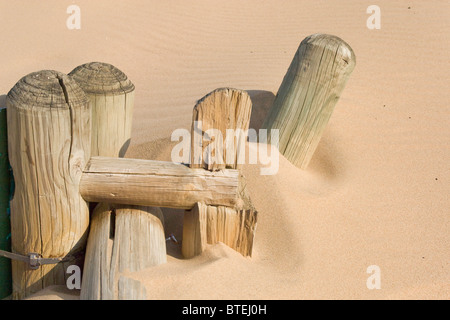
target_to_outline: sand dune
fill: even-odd
[[[113,64],[125,72],[136,86],[136,101],[131,145],[126,157],[169,160],[171,147],[170,136],[174,129],[190,127],[193,106],[198,99],[214,89],[227,86],[248,90],[254,105],[251,125],[256,129],[260,126],[299,44],[308,35],[319,32],[335,34],[351,45],[357,57],[357,65],[344,91],[308,170],[302,172],[281,156],[279,173],[274,176],[260,176],[258,166],[248,164],[244,169],[253,201],[260,213],[253,258],[244,258],[223,244],[212,246],[202,255],[191,260],[182,260],[177,245],[168,245],[168,264],[130,275],[146,284],[149,299],[450,299],[449,255],[450,133],[448,126],[450,110],[448,42],[450,5],[442,1],[376,1],[382,9],[382,30],[368,30],[366,8],[371,4],[363,1],[237,1],[178,0],[166,1],[76,1],[82,11],[82,30],[68,30],[65,24],[68,1],[53,1],[2,2],[0,9],[0,34],[4,45],[0,55],[3,65],[0,83],[0,95],[4,95],[25,74],[42,69],[53,69],[68,73],[76,66],[89,61],[101,61]],[[166,232],[181,238],[182,214],[165,208]],[[369,290],[366,286],[369,265],[379,265],[382,273],[382,290]],[[77,298],[56,286],[36,295],[36,299]]]

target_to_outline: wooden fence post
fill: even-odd
[[[80,298],[84,300],[138,299],[145,299],[145,288],[138,281],[122,277],[122,273],[139,271],[146,268],[166,263],[166,249],[162,214],[161,209],[153,207],[130,207],[118,205],[99,204],[92,215],[91,228],[86,252],[85,267]]]
[[[245,146],[252,108],[252,103],[248,94],[244,91],[227,88],[222,88],[213,91],[198,101],[193,110],[193,117],[191,129],[191,155],[190,168],[203,168],[207,170],[214,171],[227,168],[232,169],[239,169],[245,160],[241,158],[245,150]],[[227,130],[232,130],[233,134],[227,134]]]
[[[212,92],[200,100],[194,108],[191,135],[191,161],[190,166],[194,168],[202,168],[213,171],[229,168],[239,168],[245,159],[245,147],[252,106],[250,98],[245,91],[227,88],[222,88]],[[238,202],[235,206],[229,206],[213,205],[200,202],[191,210],[185,212],[183,226],[182,254],[186,258],[191,258],[202,253],[207,244],[215,244],[220,241],[246,256],[251,256],[256,225],[257,213],[246,193],[245,186],[242,182],[244,178],[240,175]]]
[[[132,125],[134,102],[134,93],[135,87],[125,74],[114,66],[110,64],[98,62],[90,62],[77,67],[68,74],[79,84],[90,100],[92,113],[91,156],[118,157],[123,157],[130,143]]]
[[[7,109],[9,159],[14,173],[15,191],[11,204],[12,251],[22,255],[36,253],[45,258],[67,257],[68,261],[54,265],[44,265],[36,270],[30,270],[26,263],[12,260],[13,276],[13,298],[20,299],[51,285],[66,283],[66,266],[82,264],[76,256],[77,252],[84,249],[89,221],[89,211],[88,204],[79,194],[79,184],[83,168],[90,158],[90,112],[88,99],[82,90],[73,79],[59,72],[46,70],[29,74],[21,79],[9,92],[6,99]]]
[[[304,170],[308,165],[324,131],[335,106],[356,63],[355,56],[350,46],[341,39],[335,36],[323,34],[314,34],[303,40],[300,45],[279,89],[272,107],[262,127],[269,130],[274,129],[279,129],[279,150],[291,163]]]
[[[94,211],[86,254],[82,299],[126,299],[136,297],[144,298],[139,282],[126,278],[116,276],[114,264],[119,263],[121,272],[126,266],[138,270],[147,266],[156,265],[166,262],[166,253],[164,227],[161,222],[162,214],[159,208],[146,208],[135,206],[139,204],[138,200],[129,202],[125,201],[119,203],[131,203],[116,210],[109,204],[99,204]],[[130,143],[132,124],[135,86],[122,71],[110,64],[98,62],[91,62],[77,67],[69,74],[79,84],[91,101],[92,111],[92,135],[91,152],[92,156],[111,157],[123,157]],[[98,219],[99,215],[112,215],[116,216],[115,225],[111,225],[111,230],[115,230],[115,235],[112,239],[120,254],[111,257],[108,244],[108,234],[97,231],[105,229],[109,231],[110,218]],[[133,195],[143,195],[142,187],[137,189],[130,188],[132,181],[122,180],[119,184],[123,191],[129,189]],[[128,172],[134,167],[135,163],[129,160]],[[98,263],[98,257],[105,257],[108,253],[110,261],[106,258]],[[102,191],[102,187],[88,190]],[[107,186],[117,186],[110,181]],[[110,200],[117,203],[118,197]],[[119,160],[111,158],[113,164]],[[103,291],[98,292],[99,286]],[[92,168],[91,161],[88,168]],[[97,180],[101,180],[97,174]],[[100,199],[104,201],[110,199]]]

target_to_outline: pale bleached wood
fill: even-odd
[[[163,215],[161,209],[153,207],[145,207],[103,204],[97,206],[93,213],[85,260],[82,286],[80,298],[84,300],[145,299],[145,288],[137,281],[124,276],[124,273],[138,271],[167,262]]]
[[[133,159],[92,157],[84,170],[80,185],[80,193],[86,201],[95,202],[103,202],[187,209],[191,209],[198,201],[213,205],[221,205],[234,207],[237,203],[238,195],[239,174],[237,170],[229,169],[215,172],[211,172],[200,169],[191,169],[184,165],[167,162]]]
[[[118,157],[123,157],[131,141],[131,136],[134,101],[134,93],[135,87],[125,74],[117,68],[110,64],[99,62],[91,62],[79,66],[69,73],[85,92],[91,103],[92,116],[91,120],[92,126],[91,151],[91,156]],[[146,296],[139,286],[139,281],[120,276],[118,287],[118,299],[123,299],[132,298],[139,299]],[[139,215],[133,217],[129,217],[131,223],[136,223],[140,219]]]
[[[183,257],[187,259],[192,258],[196,256],[201,254],[205,249],[207,244],[207,210],[208,206],[202,203],[196,203],[194,207],[190,210],[185,211],[183,221],[183,229],[182,252]]]
[[[247,186],[247,179],[241,174],[239,181],[239,196],[240,204],[237,206],[238,224],[234,226],[233,233],[237,234],[235,245],[233,243],[232,247],[243,255],[252,257],[253,251],[253,246],[256,233],[258,212],[254,206]]]
[[[239,150],[244,151],[247,134],[251,114],[252,106],[251,100],[247,92],[240,90],[228,88],[220,88],[210,93],[198,101],[193,111],[193,117],[191,131],[191,168],[204,168],[211,171],[219,170],[224,168],[239,169],[246,157],[238,159],[239,155],[243,156],[243,153],[239,154]],[[218,136],[214,136],[213,129],[220,133],[222,139]],[[235,130],[233,134],[227,133],[227,129]]]
[[[69,74],[79,85],[83,89],[90,100],[92,113],[92,128],[91,151],[91,156],[119,157],[123,157],[130,143],[132,125],[134,101],[134,93],[135,87],[123,72],[110,64],[99,62],[90,62],[77,67]]]
[[[46,258],[59,258],[74,254],[84,248],[89,220],[89,212],[88,203],[79,195],[79,183],[83,169],[90,156],[90,113],[88,99],[75,81],[66,75],[55,71],[40,71],[25,76],[11,89],[6,98],[8,123],[9,157],[14,174],[15,190],[11,206],[11,221],[12,251],[19,254],[37,253]],[[36,270],[29,270],[27,264],[17,261],[12,261],[13,275],[13,298],[21,299],[50,285],[64,285],[67,277],[66,270],[67,265],[80,263],[74,259],[67,262],[54,265],[45,265]]]
[[[207,244],[216,244],[220,241],[245,256],[252,256],[254,239],[256,233],[257,219],[258,213],[254,207],[246,187],[245,178],[241,174],[239,186],[239,202],[235,207],[215,206],[207,205],[204,203],[197,203],[193,209],[185,211],[183,223],[183,230],[182,253],[185,258],[192,258],[202,253],[205,249]]]
[[[275,129],[279,130],[279,151],[292,163],[300,168],[305,169],[308,165],[320,140],[335,106],[356,63],[354,52],[348,44],[338,37],[324,34],[315,34],[304,39],[301,43],[278,91],[277,95],[264,123],[263,128],[270,130]]]
[[[246,209],[238,209],[221,206],[212,206],[201,203],[197,203],[193,209],[185,212],[183,223],[183,232],[182,253],[184,258],[189,259],[201,254],[205,249],[207,244],[216,244],[221,242],[245,256],[252,256],[253,242],[256,230],[257,214],[256,210]]]
[[[131,141],[131,135],[134,101],[134,86],[124,73],[110,64],[98,62],[90,62],[82,65],[74,69],[70,74],[85,92],[91,102],[92,118],[92,129],[91,156],[123,157]],[[113,296],[119,300],[136,299],[145,299],[145,288],[141,286],[139,281],[122,276],[121,275],[117,286],[118,296]],[[130,226],[137,227],[130,232],[143,232],[140,222],[141,215],[128,215]],[[127,255],[125,250],[119,260],[120,264],[126,263],[131,265],[135,262],[128,260],[139,259],[143,252],[139,252],[135,255]],[[130,253],[143,248],[139,244],[130,249]],[[165,246],[163,252],[165,258]],[[126,258],[126,262],[120,260]],[[161,236],[159,232],[156,236]]]
[[[200,100],[194,108],[191,135],[191,167],[196,168],[201,167],[212,171],[224,168],[235,168],[239,169],[245,159],[245,145],[252,107],[251,100],[245,91],[227,88],[222,88],[212,92]],[[185,212],[183,227],[182,253],[185,258],[191,258],[202,253],[208,244],[214,244],[221,242],[231,247],[245,256],[252,256],[253,241],[256,228],[257,212],[253,206],[246,190],[244,177],[240,175],[239,200],[236,206],[226,206],[212,205],[205,203],[199,203],[191,210]],[[206,131],[215,129],[221,133],[223,140],[219,142],[216,137],[212,142]],[[227,130],[240,133],[235,137],[227,136]],[[208,155],[210,144],[215,145],[210,150],[214,150],[215,154]],[[206,159],[214,158],[216,162],[210,163],[204,159],[206,152]],[[202,123],[200,131],[198,123]]]

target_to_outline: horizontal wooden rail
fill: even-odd
[[[80,194],[88,202],[102,202],[172,208],[187,209],[192,209],[197,202],[202,202],[209,205],[236,207],[238,200],[239,171],[230,169],[211,172],[201,169],[192,169],[184,165],[168,162],[122,158],[92,157],[83,172],[80,183]]]

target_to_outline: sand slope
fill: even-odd
[[[255,205],[260,212],[254,258],[244,258],[223,245],[212,246],[201,256],[189,261],[181,260],[178,247],[170,245],[168,264],[132,275],[146,283],[149,298],[156,299],[254,299],[355,298],[359,299],[450,298],[449,256],[450,132],[448,127],[450,110],[449,76],[450,26],[450,4],[444,1],[376,1],[382,10],[382,30],[372,31],[366,28],[366,8],[372,3],[361,1],[238,1],[176,0],[168,1],[76,1],[82,11],[82,30],[71,31],[66,28],[66,9],[73,1],[54,1],[2,2],[0,6],[2,76],[0,82],[0,95],[5,94],[25,74],[42,69],[54,69],[67,73],[76,66],[89,61],[102,61],[114,64],[128,75],[137,87],[132,143],[127,156],[165,160],[170,156],[170,133],[177,128],[189,128],[194,104],[200,98],[215,88],[227,86],[250,90],[254,106],[252,127],[259,126],[301,40],[312,33],[332,33],[346,40],[353,48],[357,57],[357,65],[337,106],[324,136],[308,170],[300,171],[281,157],[277,176],[261,177],[258,166],[246,166],[245,171]],[[382,290],[369,291],[366,287],[366,268],[371,265],[379,265],[382,272]],[[166,209],[167,232],[181,233],[181,213]]]

